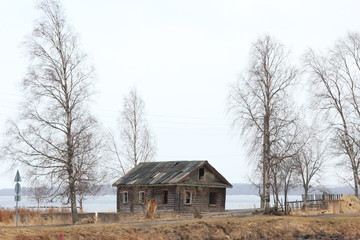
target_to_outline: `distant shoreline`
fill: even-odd
[[[259,195],[259,191],[251,184],[233,183],[233,188],[228,188],[226,191],[227,195]],[[353,189],[349,186],[343,186],[339,185],[337,186],[330,186],[314,188],[314,189],[310,194],[326,192],[336,194],[354,194]],[[116,188],[109,185],[104,186],[103,190],[98,194],[99,196],[104,195],[116,195]],[[15,192],[13,188],[4,188],[0,190],[0,196],[14,196]],[[303,189],[299,186],[290,191],[289,195],[303,195]],[[23,188],[21,196],[30,196],[31,188]],[[283,193],[280,194],[283,195]]]

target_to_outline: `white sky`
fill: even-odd
[[[217,0],[142,0],[130,0],[126,1],[114,0],[95,1],[85,0],[62,0],[69,22],[80,36],[83,49],[91,58],[98,75],[98,80],[96,84],[97,94],[94,99],[92,111],[105,128],[116,129],[116,123],[122,104],[122,99],[132,86],[136,86],[145,101],[148,120],[157,140],[158,146],[157,160],[207,160],[231,182],[246,182],[250,169],[245,151],[234,130],[230,128],[229,119],[226,115],[226,98],[229,91],[229,85],[236,80],[246,65],[251,42],[264,34],[270,34],[292,49],[295,64],[307,48],[311,47],[316,49],[328,47],[337,39],[344,36],[349,31],[360,31],[359,18],[360,0],[294,0],[290,1],[248,0],[225,1]],[[41,15],[34,7],[35,2],[27,0],[0,0],[0,141],[4,138],[6,120],[15,116],[18,103],[22,98],[20,83],[26,72],[27,62],[23,51],[20,47],[25,36],[33,30],[33,21]],[[12,188],[16,169],[0,175],[0,188]],[[326,177],[326,183],[337,183],[336,177]],[[3,170],[7,164],[1,163]]]

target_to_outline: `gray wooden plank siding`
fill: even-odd
[[[197,187],[195,188],[186,190],[192,192],[192,203],[190,204],[186,204],[185,201],[185,196],[184,194],[180,194],[180,207],[179,211],[182,212],[190,212],[194,210],[194,208],[199,211],[205,211],[203,212],[214,211],[224,211],[225,209],[225,189],[219,188],[201,188]],[[209,196],[210,192],[215,192],[216,194],[216,204],[212,205],[209,204]]]
[[[175,198],[176,194],[176,187],[174,186],[171,186],[167,187],[154,187],[153,192],[152,198],[154,198],[156,199],[158,204],[157,209],[161,211],[161,210],[168,211],[174,211]],[[163,203],[164,191],[166,191],[168,192],[168,196],[167,203],[165,204]]]
[[[199,180],[199,172],[197,172],[192,175],[185,180],[185,182],[194,183],[222,183],[222,182],[215,174],[211,172],[208,168],[204,167],[205,170],[203,179]]]
[[[156,198],[158,205],[156,210],[160,211],[191,212],[195,210],[206,212],[211,211],[225,211],[225,202],[226,192],[225,188],[190,187],[176,186],[155,186],[147,187],[123,186],[118,188],[117,207],[117,212],[129,212],[140,213],[146,211],[146,205],[139,203],[139,191],[144,191],[146,196],[145,201],[147,199]],[[185,199],[186,191],[191,192],[191,204],[185,204]],[[214,205],[210,205],[210,192],[216,193],[216,200]],[[166,189],[168,193],[167,205],[163,203],[163,193]],[[128,192],[128,203],[123,203],[123,193],[124,191]]]
[[[155,198],[157,201],[157,209],[161,211],[161,210],[168,211],[174,211],[176,191],[176,186],[166,186],[162,187],[118,187],[117,208],[118,212],[131,212],[132,209],[134,213],[135,212],[146,210],[145,204],[139,204],[139,191],[144,191],[146,196],[145,200]],[[124,191],[127,191],[129,195],[129,199],[128,203],[123,203],[123,197],[122,195]],[[168,192],[168,197],[166,205],[163,202],[163,194],[164,190]]]

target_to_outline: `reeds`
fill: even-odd
[[[50,208],[40,209],[36,209],[18,208],[19,214],[29,214],[30,216],[34,216],[41,213],[59,213],[70,212],[70,209],[68,208],[61,208],[50,207]],[[13,209],[0,209],[0,224],[8,224],[13,222],[13,217],[15,214],[15,210]]]

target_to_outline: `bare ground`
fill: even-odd
[[[360,216],[330,216],[326,218],[314,217],[301,217],[287,216],[285,217],[261,216],[259,217],[231,218],[220,217],[196,220],[151,221],[149,222],[144,221],[128,223],[112,224],[100,225],[100,224],[51,227],[28,227],[18,228],[0,227],[0,239],[7,240],[13,239],[22,240],[47,240],[58,239],[58,234],[63,232],[65,240],[76,240],[74,239],[92,240],[145,239],[143,240],[152,239],[206,239],[210,240],[233,239],[242,239],[246,240],[259,239],[294,239],[298,240],[305,239],[331,239],[335,240],[346,239],[360,239]]]

